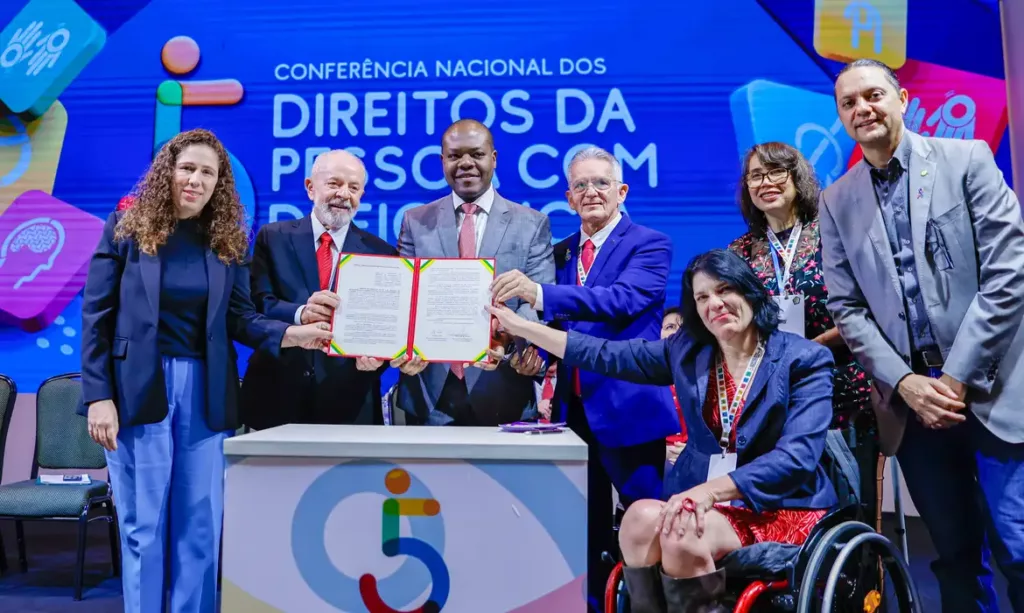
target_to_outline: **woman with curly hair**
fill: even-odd
[[[292,326],[257,315],[249,296],[248,237],[226,150],[212,133],[196,129],[176,136],[161,149],[135,191],[131,208],[110,214],[90,265],[83,300],[82,366],[83,408],[91,437],[104,447],[117,506],[123,556],[123,592],[126,613],[163,611],[165,591],[165,565],[169,565],[170,611],[175,612],[213,612],[216,604],[218,552],[223,509],[224,439],[240,425],[237,406],[238,378],[233,340],[276,354],[282,346],[321,350],[331,335],[327,323]]]
[[[769,142],[753,146],[745,155],[738,196],[741,213],[747,223],[748,231],[728,246],[746,261],[782,309],[785,328],[831,349],[835,362],[833,373],[833,428],[855,429],[856,444],[851,443],[861,469],[861,500],[871,509],[876,497],[874,480],[878,449],[874,439],[874,415],[871,409],[871,380],[846,346],[827,309],[828,293],[823,273],[818,217],[819,185],[813,168],[799,151],[784,142]]]

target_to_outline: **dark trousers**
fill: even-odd
[[[993,612],[998,610],[989,558],[990,550],[986,541],[986,527],[992,525],[982,493],[995,508],[1003,510],[1001,524],[1007,527],[1016,525],[1015,552],[1018,568],[1023,554],[1020,523],[1024,520],[1023,470],[1020,460],[1016,461],[1015,484],[1006,482],[1015,469],[990,454],[975,450],[984,428],[968,411],[968,422],[946,429],[926,429],[911,412],[897,456],[911,497],[927,529],[939,558],[930,565],[939,583],[943,613]],[[980,484],[979,461],[984,455],[984,479]],[[1015,507],[1011,520],[1006,514],[1006,508]],[[1014,603],[1018,613],[1024,610]],[[1018,580],[1017,593],[1022,588]]]
[[[587,583],[589,611],[602,611],[604,590],[612,565],[602,560],[602,552],[616,554],[618,550],[614,528],[615,520],[612,502],[612,485],[616,486],[622,506],[626,508],[634,501],[645,498],[660,498],[665,458],[665,442],[662,438],[638,445],[618,448],[608,448],[599,444],[591,431],[582,403],[578,397],[573,396],[570,400],[566,418],[567,425],[588,445],[588,566]]]

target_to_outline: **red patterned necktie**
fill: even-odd
[[[476,258],[476,245],[475,214],[479,208],[476,204],[467,202],[460,206],[463,216],[463,222],[459,232],[458,242],[459,258]],[[451,371],[460,379],[464,379],[464,365],[460,362],[451,364]]]
[[[317,257],[320,286],[321,290],[325,290],[329,289],[333,262],[332,247],[333,242],[330,233],[325,231],[320,238],[320,245],[317,251]]]
[[[587,239],[583,245],[580,257],[580,261],[583,268],[584,276],[588,275],[595,259],[595,246],[591,239]],[[581,386],[579,372],[577,368],[574,372],[574,391],[577,396],[581,396]],[[583,285],[583,279],[578,275],[577,281],[578,285]]]

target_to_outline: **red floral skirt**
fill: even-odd
[[[802,545],[808,537],[814,526],[827,514],[827,510],[809,510],[787,509],[758,513],[746,508],[727,505],[716,505],[715,510],[721,513],[729,522],[737,534],[741,543],[745,547],[760,542],[773,542],[796,545]]]

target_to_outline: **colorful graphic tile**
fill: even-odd
[[[51,323],[84,286],[88,263],[102,233],[103,221],[41,191],[31,191],[20,195],[0,218],[0,320],[18,325],[28,332],[40,331]]]
[[[823,57],[844,62],[862,58],[876,59],[895,69],[903,65],[907,57],[907,31],[908,13],[907,0],[815,0],[814,48]]]
[[[70,83],[102,48],[106,41],[106,32],[72,0],[31,0],[0,33],[0,104],[13,114],[23,114],[32,119],[42,116]]]
[[[741,157],[752,145],[772,141],[780,141],[794,146],[804,154],[814,167],[823,185],[830,185],[845,171],[846,163],[856,144],[846,133],[839,119],[832,96],[763,80],[755,80],[735,91],[730,98],[733,123],[737,136],[737,144]]]
[[[42,117],[27,124],[16,116],[0,117],[0,216],[18,196],[28,191],[38,191],[52,193],[68,122],[66,110],[58,100]]]
[[[910,59],[897,73],[902,86],[909,91],[909,103],[904,117],[907,128],[924,136],[985,140],[994,153],[998,150],[1006,130],[1008,120],[1006,84],[1004,80]],[[862,158],[859,147],[851,158],[850,167]]]

